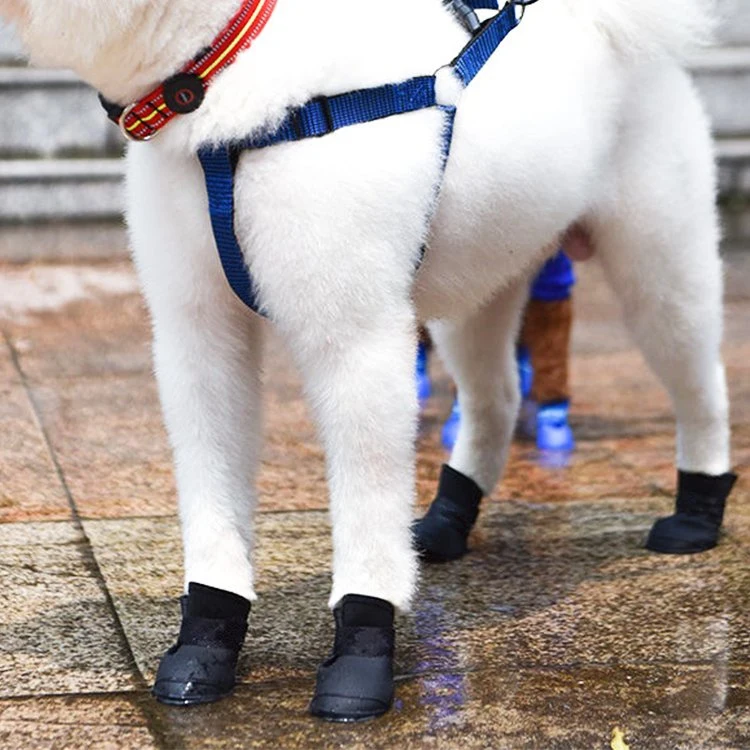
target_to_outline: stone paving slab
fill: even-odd
[[[572,394],[571,419],[576,420],[581,440],[598,439],[607,437],[647,435],[657,433],[673,433],[675,428],[673,410],[667,394],[638,355],[632,352],[628,355],[594,355],[576,358],[571,369],[571,388]],[[750,343],[741,345],[725,345],[724,356],[731,401],[730,417],[733,425],[742,427],[750,418],[750,409],[747,398],[750,387]],[[750,303],[742,313],[750,315]]]
[[[15,750],[79,750],[83,748],[92,748],[96,750],[151,750],[157,747],[149,731],[146,718],[141,708],[142,699],[115,695],[108,696],[68,696],[5,700],[0,700],[0,746]]]
[[[81,262],[121,260],[129,256],[127,234],[122,221],[114,221],[94,222],[45,222],[41,224],[0,224],[0,262],[17,264],[35,262]]]
[[[54,381],[60,378],[141,373],[151,373],[150,334],[145,306],[139,294],[134,270],[128,262],[97,265],[40,265],[3,267],[0,277],[0,316],[4,329],[16,348],[22,369],[31,381]]]
[[[254,644],[246,652],[239,672],[251,679],[266,679],[310,673],[321,655],[319,647],[312,648],[313,653],[301,654],[311,643],[324,643],[331,625],[327,605],[330,563],[330,531],[326,512],[264,514],[258,517],[257,588],[263,598],[254,607],[248,643]],[[178,598],[182,591],[182,562],[179,526],[176,518],[145,519],[91,520],[83,522],[141,672],[148,682],[152,682],[160,654],[174,642],[179,624]],[[276,622],[273,628],[261,627],[271,622]]]
[[[669,511],[670,498],[616,499],[569,503],[501,502],[488,506],[471,541],[475,552],[460,563],[426,568],[413,618],[403,619],[397,664],[401,676],[432,671],[478,670],[490,662],[498,668],[526,666],[563,668],[573,664],[710,662],[722,654],[736,664],[750,663],[750,613],[744,607],[750,572],[745,563],[750,554],[750,493],[743,491],[734,503],[724,544],[712,552],[692,558],[654,556],[641,548],[653,519]],[[319,512],[267,514],[259,517],[257,558],[259,602],[254,606],[251,629],[240,672],[249,683],[305,675],[311,680],[332,626],[325,605],[329,586],[330,544],[327,515]],[[133,519],[112,521],[89,521],[84,524],[137,660],[146,680],[152,680],[159,655],[173,640],[179,620],[176,600],[182,587],[178,522],[172,519]]]
[[[662,666],[644,668],[628,666],[501,670],[485,669],[478,672],[426,675],[400,683],[395,711],[376,722],[354,725],[327,725],[309,718],[305,712],[309,686],[294,680],[241,687],[229,701],[191,711],[164,709],[165,743],[170,748],[314,748],[363,750],[435,748],[441,750],[602,750],[610,748],[615,729],[620,729],[631,750],[745,750],[750,732],[750,674],[745,669],[733,670],[719,664],[698,667]]]
[[[0,565],[5,586],[0,597],[0,674],[11,677],[0,682],[0,747],[160,747],[565,748],[608,748],[613,729],[621,726],[632,749],[750,748],[750,566],[750,340],[750,255],[728,257],[726,358],[733,405],[735,464],[743,472],[727,513],[727,535],[718,549],[693,558],[652,556],[641,545],[653,519],[670,511],[674,486],[674,423],[667,397],[633,348],[596,265],[581,265],[573,357],[574,425],[580,446],[566,467],[545,465],[530,442],[515,442],[508,472],[484,510],[471,542],[475,552],[459,563],[425,569],[413,617],[400,620],[397,665],[400,682],[396,712],[381,721],[362,727],[332,727],[312,721],[306,713],[316,667],[329,645],[332,628],[327,606],[331,554],[323,455],[294,369],[280,342],[271,336],[267,362],[267,440],[261,477],[257,559],[259,598],[240,666],[241,686],[233,698],[219,705],[184,712],[159,706],[146,693],[160,655],[177,634],[182,558],[169,451],[151,373],[146,315],[127,264],[14,269],[0,277],[0,327],[17,352],[23,377],[15,368],[5,338],[0,339],[0,487],[13,504],[0,511]],[[419,443],[418,488],[421,503],[430,501],[443,459],[438,434],[454,396],[438,361],[434,361],[435,394],[423,413]],[[29,396],[38,412],[66,484],[60,482]],[[66,488],[84,522],[71,523]]]
[[[13,363],[11,350],[4,338],[0,337],[0,384],[4,385],[10,383],[16,383],[20,382],[18,373]]]
[[[146,373],[139,375],[114,375],[103,377],[81,377],[68,380],[63,384],[32,385],[32,391],[66,481],[81,515],[88,517],[151,516],[176,513],[176,507],[171,455],[164,432],[155,384],[152,376]]]
[[[3,584],[0,590],[0,673],[7,676],[0,681],[0,698],[69,693],[97,693],[135,689],[134,670],[94,566],[90,551],[80,531],[71,523],[0,524],[0,563]]]
[[[600,449],[611,449],[621,463],[640,475],[647,484],[651,492],[657,491],[671,496],[676,486],[676,474],[674,464],[674,434],[659,434],[640,437],[610,439],[606,438],[598,442]],[[750,468],[750,424],[746,423],[733,427],[732,452],[734,469],[739,475],[739,488],[743,488],[750,477],[745,476],[745,470]]]
[[[16,522],[26,520],[63,520],[72,517],[69,502],[58,476],[43,435],[35,416],[26,391],[22,385],[7,383],[0,377],[0,478],[0,523]]]
[[[135,280],[129,265],[116,263],[79,269],[71,266],[18,268],[3,274],[5,326],[28,378],[63,471],[83,516],[94,517],[169,515],[175,511],[171,461],[152,378],[146,316],[142,302],[134,292]],[[603,452],[601,441],[673,434],[674,422],[667,396],[637,353],[619,319],[619,312],[596,264],[582,264],[579,269],[572,381],[574,396],[573,420],[580,446],[567,481],[541,470],[531,445],[516,445],[501,493],[517,498],[531,475],[533,491],[549,491],[559,499],[608,495],[608,481],[619,482],[620,494],[634,494],[644,489],[644,477],[638,478],[619,460],[616,443]],[[299,377],[279,341],[271,336],[266,368],[267,398],[266,448],[259,483],[261,511],[319,509],[326,508],[324,457],[301,392]],[[743,322],[750,313],[750,266],[744,253],[728,257],[727,365],[734,403],[733,420],[738,426],[750,419],[750,347]],[[440,427],[450,407],[452,391],[438,360],[432,366],[436,394],[423,413],[420,444],[420,500],[429,501],[444,453],[439,444]],[[26,483],[13,494],[21,499],[32,493],[33,484]],[[9,367],[0,350],[0,380]]]

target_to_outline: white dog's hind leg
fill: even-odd
[[[499,295],[476,314],[461,322],[436,322],[430,325],[430,332],[457,386],[461,413],[461,423],[457,441],[448,465],[443,468],[436,497],[426,516],[414,526],[418,549],[426,560],[438,562],[458,558],[467,552],[467,537],[477,517],[481,497],[492,492],[506,462],[520,402],[515,346],[523,306],[528,296],[528,286],[525,279]]]
[[[712,153],[705,119],[684,75],[675,71],[641,88],[640,95],[655,94],[653,101],[640,102],[644,112],[635,113],[633,126],[623,139],[617,200],[596,221],[594,240],[612,288],[622,300],[626,322],[648,362],[667,389],[674,404],[677,422],[677,466],[680,473],[676,516],[658,522],[649,539],[648,548],[663,552],[695,552],[715,546],[725,502],[735,478],[730,473],[730,441],[727,390],[720,349],[722,336],[722,271],[718,250],[719,233],[714,200]]]
[[[228,693],[234,685],[236,661],[243,640],[251,600],[255,598],[251,557],[251,528],[255,499],[254,479],[260,450],[261,418],[260,362],[262,346],[262,324],[235,299],[224,278],[211,234],[205,192],[197,163],[174,161],[151,146],[133,148],[129,160],[130,225],[138,269],[153,319],[155,364],[164,416],[173,449],[184,545],[186,597],[183,604],[183,621],[178,645],[163,656],[153,693],[163,702],[182,705],[212,701]]]

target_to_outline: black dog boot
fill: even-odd
[[[467,542],[468,536],[477,518],[482,497],[484,493],[474,481],[447,465],[443,465],[436,497],[424,518],[416,522],[413,527],[415,546],[422,558],[428,562],[444,562],[457,559],[465,555],[468,550]]]
[[[247,622],[251,606],[249,601],[233,593],[195,583],[189,583],[188,595],[181,597],[182,621],[178,642],[162,656],[152,693],[158,701],[171,705],[186,706],[214,702],[228,695],[235,686],[237,660],[247,631]]]
[[[359,595],[346,595],[334,610],[336,630],[333,654],[319,667],[315,693],[309,709],[314,716],[333,722],[357,722],[375,718],[387,712],[392,704],[394,689],[393,681],[394,625],[394,608],[390,603],[381,599]]]
[[[678,475],[678,488],[675,514],[657,521],[652,528],[645,547],[654,552],[672,554],[690,554],[709,550],[716,546],[723,517],[726,500],[737,478],[736,474],[728,473],[718,476],[680,471]]]

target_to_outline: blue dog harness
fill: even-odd
[[[445,113],[447,123],[444,133],[444,165],[450,150],[455,107],[440,105],[436,98],[436,75],[416,77],[401,83],[354,91],[330,97],[318,97],[290,113],[277,131],[230,143],[201,149],[198,154],[205,176],[212,226],[222,266],[232,290],[246,306],[258,314],[266,315],[258,300],[257,290],[246,263],[235,233],[235,209],[234,184],[236,167],[243,152],[314,137],[322,137],[342,128],[437,106]],[[519,24],[514,3],[509,3],[497,14],[480,26],[473,37],[450,66],[465,88],[472,81],[511,30]],[[466,0],[470,9],[498,9],[498,0]]]
[[[224,272],[233,291],[245,305],[258,314],[266,315],[259,302],[256,288],[235,235],[235,209],[234,186],[237,164],[243,152],[330,134],[342,128],[430,108],[439,108],[445,116],[442,168],[444,172],[451,146],[456,106],[438,103],[436,92],[437,74],[416,77],[403,82],[349,92],[334,96],[321,96],[292,111],[275,131],[199,150],[198,156],[204,172],[213,232]],[[188,114],[200,107],[210,82],[244,50],[262,30],[273,11],[277,0],[245,0],[238,12],[209,47],[139,101],[124,107],[100,97],[108,116],[119,126],[126,137],[136,141],[150,140],[176,115]],[[447,68],[465,88],[480,71],[511,30],[519,24],[526,6],[538,0],[510,0],[500,9],[498,0],[442,0],[450,3],[473,37]],[[498,10],[497,14],[483,23],[478,22],[477,9]],[[521,7],[520,17],[516,15],[516,6]]]

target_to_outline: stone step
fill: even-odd
[[[41,70],[22,67],[0,67],[0,109],[3,125],[0,131],[0,158],[94,156],[114,156],[122,153],[122,139],[116,128],[106,119],[94,91],[68,72]]]
[[[94,92],[68,72],[39,70],[17,67],[0,68],[0,109],[4,126],[0,131],[0,159],[27,157],[116,156],[122,153],[123,143],[119,132],[105,117]],[[694,61],[695,79],[712,119],[717,135],[750,135],[750,46],[709,50]]]
[[[49,159],[0,161],[0,223],[28,223],[35,222],[101,220],[120,220],[124,204],[123,197],[123,163],[120,158],[110,159]]]
[[[719,165],[719,180],[720,192],[722,196],[735,198],[742,197],[747,201],[750,197],[750,137],[741,138],[723,139],[718,140],[716,148]]]
[[[718,30],[718,38],[723,44],[736,45],[750,45],[750,2],[746,0],[719,0],[719,12],[721,20]]]
[[[17,37],[11,28],[0,20],[0,64],[19,64],[24,58],[24,51]]]
[[[714,130],[717,135],[737,136],[750,136],[750,46],[713,48],[704,52],[693,61],[692,68],[695,80],[712,120]]]
[[[25,159],[0,161],[0,222],[23,222],[71,219],[115,219],[120,216],[123,206],[123,163],[120,158],[108,159]],[[725,196],[750,196],[750,137],[742,138],[726,138],[717,140],[717,154],[720,170],[720,193]]]

